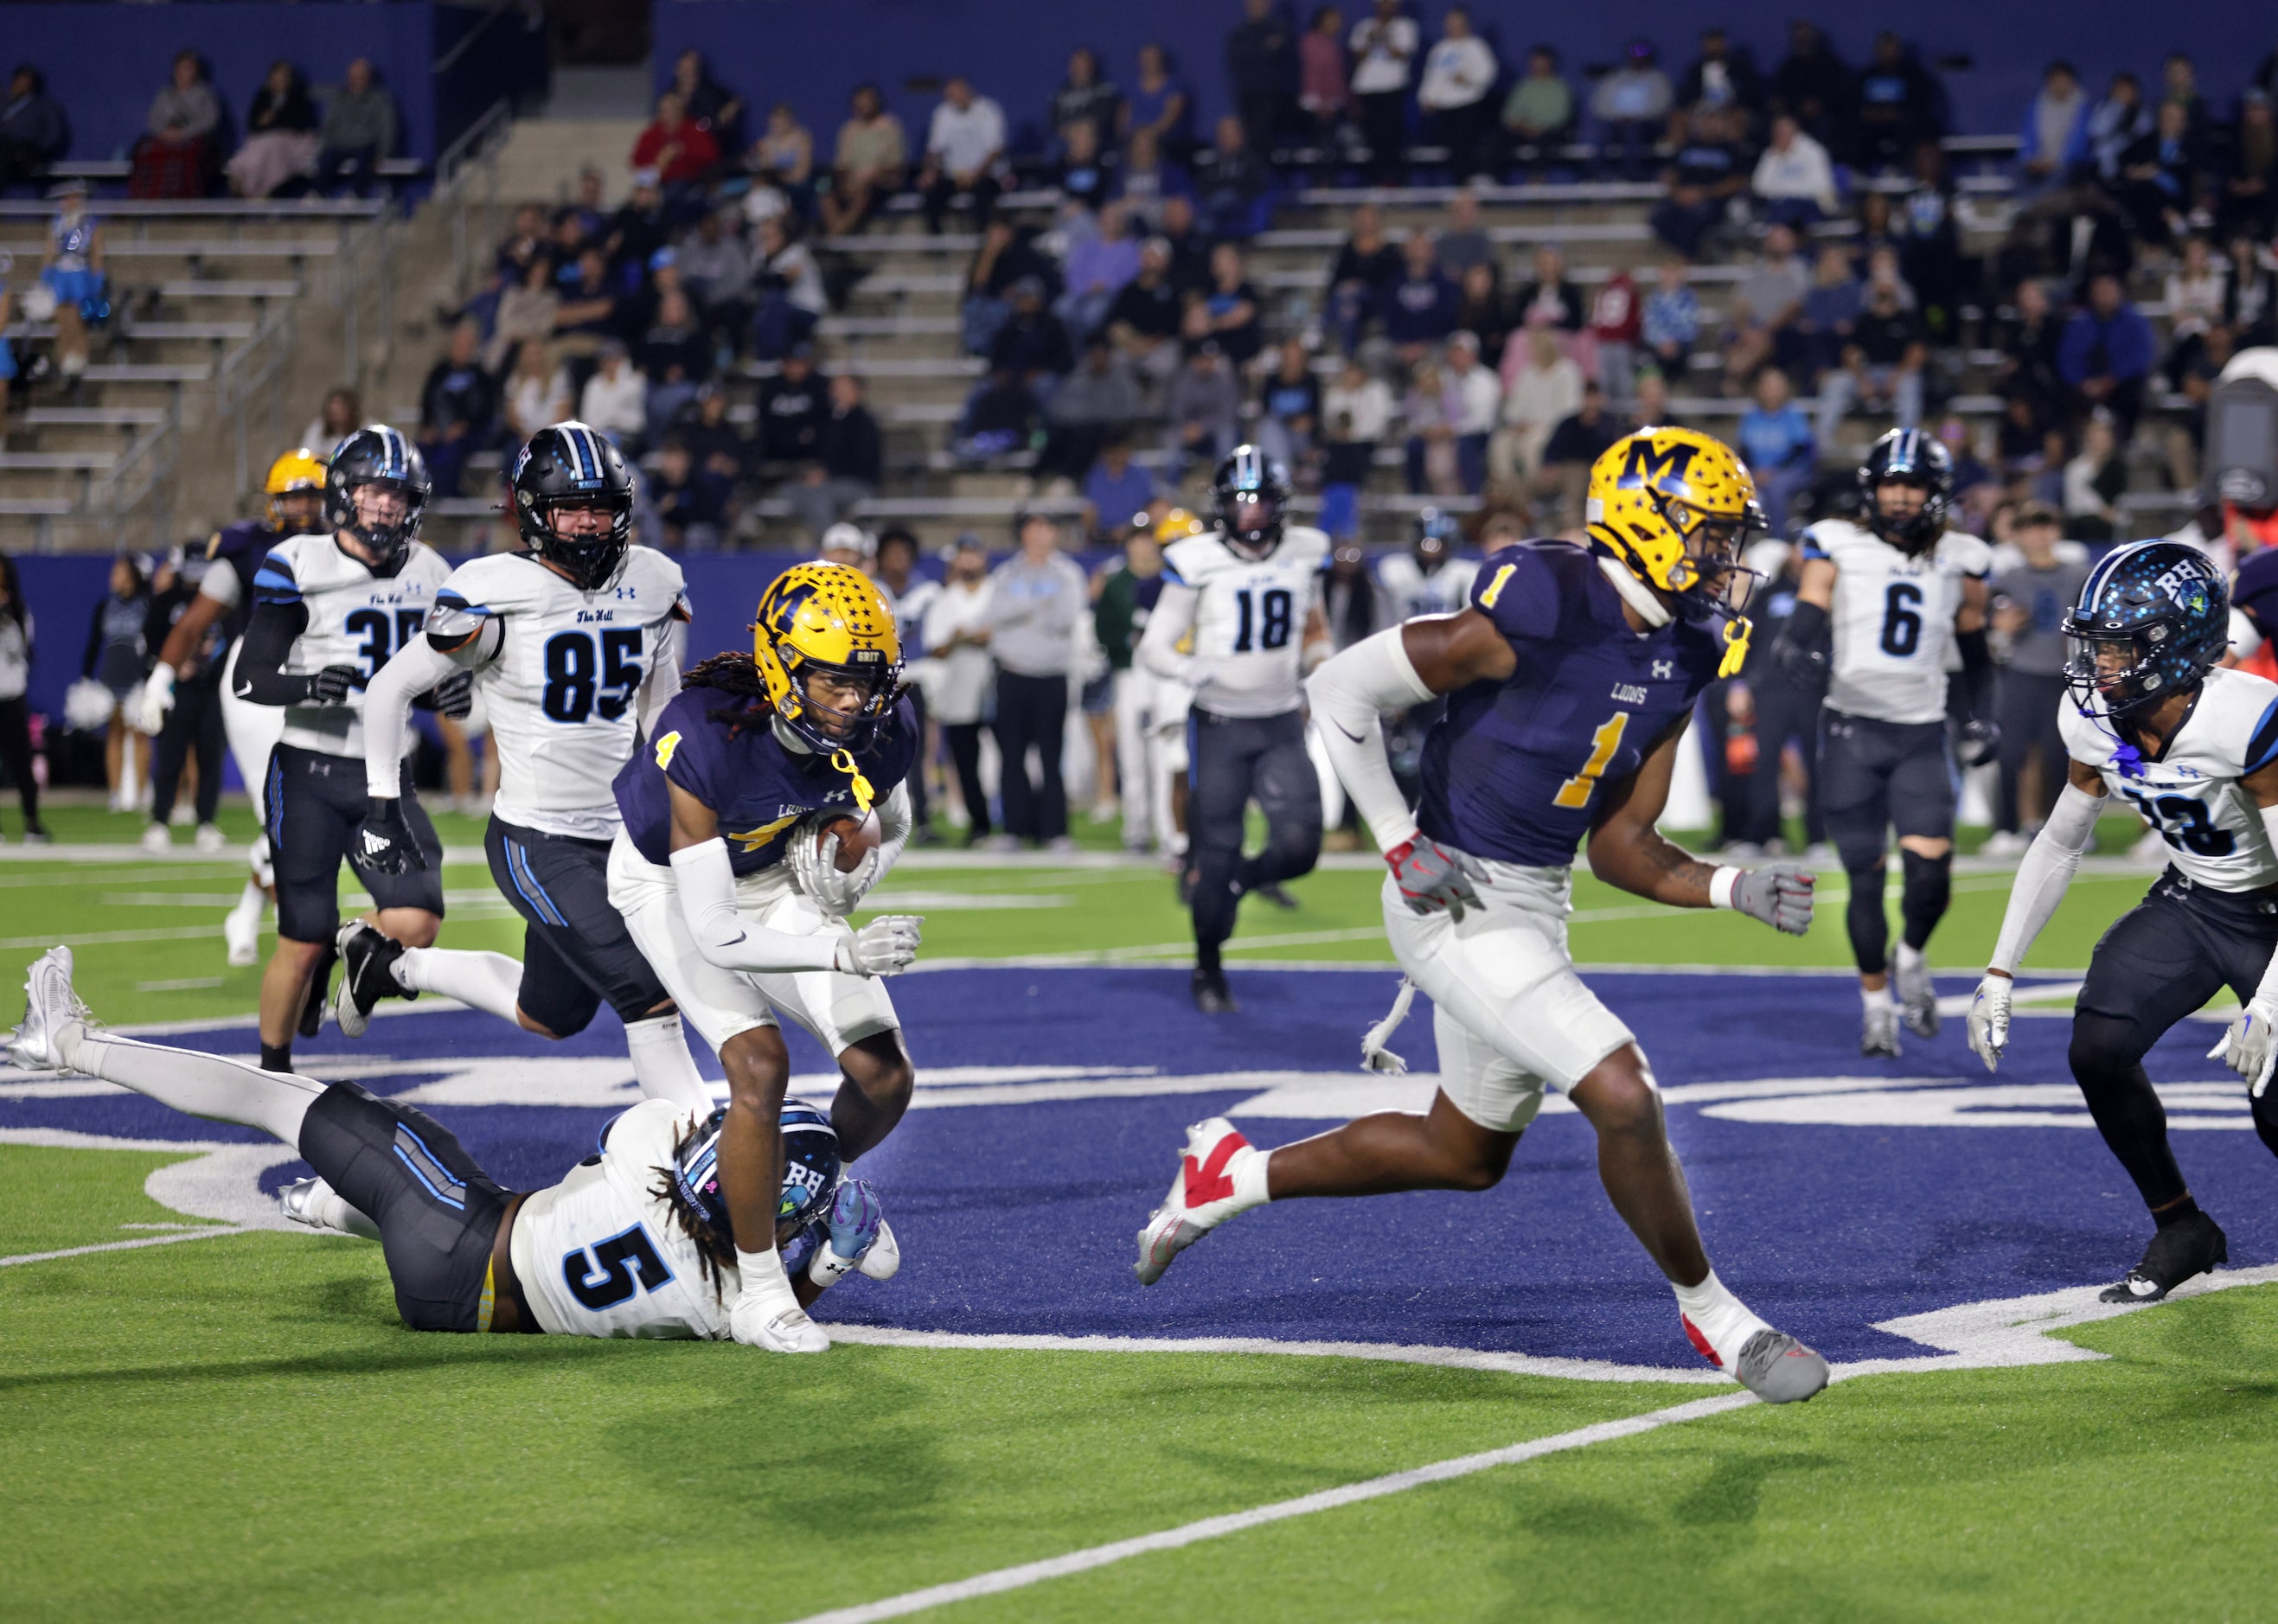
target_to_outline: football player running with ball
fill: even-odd
[[[367,865],[389,873],[418,872],[426,860],[409,832],[396,782],[413,697],[462,670],[470,671],[487,707],[502,777],[484,842],[494,882],[526,923],[523,961],[492,952],[402,945],[360,920],[344,926],[338,941],[344,967],[334,1014],[344,1034],[361,1036],[379,998],[443,993],[552,1040],[581,1033],[606,1001],[621,1018],[640,1091],[703,1114],[713,1102],[690,1056],[673,1002],[608,899],[608,854],[623,820],[609,785],[679,687],[680,629],[688,619],[681,568],[660,552],[631,544],[635,494],[632,476],[616,448],[587,425],[571,421],[540,430],[517,458],[509,484],[523,551],[465,563],[440,587],[424,637],[404,644],[366,692],[364,758],[369,800],[360,857]]]
[[[2164,1110],[2142,1061],[2160,1036],[2227,986],[2243,1005],[2213,1051],[2247,1082],[2253,1123],[2265,1146],[2278,1155],[2278,1090],[2271,1087],[2278,995],[2278,683],[2221,666],[2229,637],[2228,599],[2220,568],[2192,545],[2158,540],[2116,548],[2094,568],[2066,623],[2068,690],[2059,722],[2070,760],[2068,785],[2020,865],[1991,961],[1968,1016],[1969,1045],[1993,1070],[2008,1043],[2014,971],[2057,908],[2114,793],[2147,820],[2169,847],[2168,865],[2143,902],[2112,926],[2096,945],[2073,1018],[2069,1065],[2105,1141],[2134,1181],[2157,1226],[2139,1263],[2103,1297],[2109,1301],[2152,1301],[2228,1259],[2225,1233],[2192,1198],[2169,1144]]]
[[[1242,897],[1312,871],[1322,839],[1319,782],[1306,749],[1301,682],[1305,653],[1325,656],[1328,639],[1318,602],[1330,538],[1316,528],[1286,525],[1287,477],[1254,446],[1239,446],[1215,471],[1216,530],[1173,541],[1164,552],[1163,585],[1135,657],[1143,669],[1164,682],[1185,684],[1194,695],[1188,718],[1189,846],[1185,868],[1198,955],[1190,990],[1197,1008],[1214,1014],[1236,1009],[1221,970],[1221,945],[1233,934]],[[1254,797],[1266,819],[1266,844],[1254,858],[1242,853],[1246,808]],[[1192,653],[1178,652],[1190,637]]]
[[[73,1071],[126,1086],[184,1113],[263,1131],[300,1152],[317,1174],[279,1192],[285,1216],[309,1227],[377,1239],[383,1247],[400,1316],[410,1330],[547,1333],[592,1337],[726,1339],[741,1289],[737,1258],[755,1231],[736,1229],[720,1193],[718,1144],[725,1112],[684,1113],[669,1101],[643,1101],[605,1126],[600,1149],[553,1186],[518,1194],[494,1183],[445,1127],[417,1109],[347,1085],[257,1070],[222,1056],[141,1042],[101,1032],[73,990],[71,949],[58,947],[34,963],[27,980],[27,1014],[7,1044],[8,1060],[25,1070]],[[875,1194],[862,1180],[842,1178],[840,1145],[826,1117],[794,1101],[780,1112],[784,1167],[772,1209],[759,1221],[768,1242],[806,1265],[797,1294],[806,1303],[853,1269],[883,1280],[896,1272],[899,1255]]]
[[[1589,544],[1530,540],[1490,553],[1462,612],[1416,620],[1356,644],[1314,673],[1307,691],[1334,765],[1386,856],[1386,933],[1410,985],[1364,1050],[1378,1069],[1403,1069],[1381,1045],[1416,987],[1433,999],[1441,1081],[1427,1115],[1381,1112],[1269,1153],[1252,1147],[1222,1117],[1193,1125],[1171,1193],[1139,1235],[1138,1278],[1151,1285],[1182,1249],[1234,1215],[1270,1200],[1495,1186],[1549,1086],[1561,1088],[1597,1132],[1600,1175],[1615,1208],[1671,1283],[1692,1346],[1768,1402],[1808,1399],[1829,1378],[1821,1356],[1761,1320],[1716,1279],[1705,1254],[1650,1069],[1632,1035],[1579,979],[1565,949],[1572,858],[1580,842],[1598,878],[1667,905],[1734,909],[1792,934],[1808,927],[1813,878],[1798,865],[1716,866],[1697,861],[1655,831],[1695,699],[1745,658],[1749,625],[1728,599],[1747,530],[1761,522],[1750,476],[1721,442],[1686,429],[1652,428],[1622,438],[1592,467],[1587,503]],[[1424,746],[1421,806],[1411,812],[1391,774],[1380,718],[1446,696],[1449,705]]]
[[[432,944],[444,911],[440,839],[412,793],[409,755],[400,761],[396,782],[404,827],[427,856],[423,870],[399,873],[370,865],[357,847],[366,808],[362,722],[365,690],[395,650],[422,637],[435,591],[451,572],[416,536],[432,488],[420,452],[395,429],[376,425],[342,440],[326,469],[324,517],[332,532],[296,535],[268,553],[255,579],[256,606],[232,672],[233,692],[254,705],[283,707],[284,728],[267,765],[264,799],[277,881],[279,941],[264,977],[259,1006],[262,1065],[290,1071],[292,1038],[317,1032],[339,926],[339,866],[346,858],[378,905],[367,922],[409,947]],[[422,698],[432,707],[465,713],[470,684],[462,673]]]
[[[718,1152],[722,1199],[738,1236],[766,1235],[781,1148],[776,1124],[790,1072],[780,1019],[795,1020],[836,1057],[844,1077],[830,1108],[831,1125],[850,1163],[883,1140],[906,1109],[914,1079],[891,1002],[877,979],[908,968],[919,945],[919,919],[887,914],[855,930],[845,919],[898,857],[913,827],[906,782],[921,744],[913,709],[902,698],[902,664],[893,614],[867,576],[845,565],[801,564],[780,575],[759,600],[752,655],[723,654],[695,666],[655,723],[656,733],[615,781],[623,822],[608,858],[608,897],[684,1016],[718,1052],[731,1093]],[[745,1244],[737,1250],[740,1291],[730,1316],[736,1339],[786,1353],[822,1352],[829,1339],[803,1312],[774,1249]]]
[[[1805,690],[1826,690],[1818,772],[1825,821],[1850,881],[1846,920],[1862,989],[1862,1055],[1897,1057],[1899,1021],[1924,1039],[1938,1032],[1936,989],[1925,947],[1949,905],[1957,794],[1947,734],[1949,647],[1958,652],[1968,715],[1961,741],[1964,766],[1990,761],[1998,745],[1998,729],[1987,721],[1992,668],[1986,629],[1991,550],[1981,538],[1946,528],[1953,472],[1949,454],[1932,434],[1899,428],[1878,438],[1858,471],[1861,519],[1822,521],[1807,529],[1795,606],[1774,655],[1791,682]],[[1895,827],[1903,871],[1902,934],[1895,955],[1897,1000],[1892,998],[1885,889],[1887,842]]]

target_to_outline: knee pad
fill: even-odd
[[[1884,898],[1885,867],[1879,860],[1868,868],[1846,868],[1851,891],[1846,911],[1846,925],[1855,962],[1862,974],[1881,974],[1887,967],[1888,924]]]
[[[2075,1013],[2068,1050],[2068,1067],[2090,1104],[2117,1098],[2131,1089],[2148,1045],[2142,1040],[2137,1022],[2083,1010]]]
[[[1950,904],[1952,853],[1930,858],[1902,848],[1902,888],[1901,913],[1905,926],[1904,938],[1909,946],[1917,949],[1922,948]]]

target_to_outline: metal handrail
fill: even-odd
[[[436,184],[430,195],[433,204],[452,210],[453,289],[462,298],[466,294],[470,256],[470,213],[477,205],[487,212],[497,206],[498,161],[509,138],[513,122],[511,101],[504,97],[492,105],[436,163]],[[479,206],[470,202],[470,194],[478,177],[482,185]]]

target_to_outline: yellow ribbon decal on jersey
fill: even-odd
[[[1726,621],[1724,629],[1724,648],[1716,673],[1718,678],[1727,678],[1739,674],[1749,653],[1752,623],[1747,617],[1735,615]]]
[[[842,749],[833,753],[829,759],[832,766],[848,775],[858,808],[866,813],[873,808],[875,795],[873,786],[860,772],[851,752]]]
[[[660,770],[668,768],[671,759],[682,739],[682,734],[677,730],[667,734],[658,740],[655,748],[655,761]]]
[[[1561,808],[1572,809],[1586,807],[1598,782],[1622,742],[1631,713],[1618,711],[1594,731],[1593,751],[1577,774],[1564,782],[1554,797],[1554,804]]]
[[[1514,565],[1507,564],[1499,568],[1487,587],[1480,595],[1479,606],[1484,609],[1493,610],[1505,585],[1517,570]]]
[[[755,852],[785,827],[796,821],[800,814],[794,812],[747,831],[728,835],[728,838],[738,842],[746,855]]]

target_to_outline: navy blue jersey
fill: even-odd
[[[655,741],[635,752],[613,783],[628,836],[646,859],[661,866],[670,862],[670,780],[715,812],[730,852],[732,872],[740,876],[769,867],[784,855],[791,832],[811,813],[826,809],[855,811],[853,780],[824,758],[792,751],[776,736],[763,705],[710,688],[686,689],[669,703],[657,721]],[[919,736],[913,707],[906,697],[880,730],[870,749],[853,759],[872,789],[874,804],[881,804],[912,769]],[[742,722],[715,718],[742,715]]]
[[[2263,547],[2248,555],[2239,565],[2232,596],[2233,606],[2245,614],[2266,642],[2278,639],[2278,548]]]
[[[1558,540],[1533,540],[1490,553],[1473,581],[1469,606],[1489,617],[1517,653],[1517,670],[1505,682],[1479,682],[1454,691],[1425,741],[1418,823],[1424,834],[1479,857],[1533,866],[1570,865],[1608,786],[1634,773],[1655,742],[1689,715],[1698,696],[1714,679],[1722,652],[1712,630],[1680,622],[1640,636],[1625,621],[1620,596],[1586,547]]]
[[[254,578],[267,554],[283,538],[263,521],[245,520],[233,522],[215,533],[209,542],[206,555],[214,568],[227,567],[236,576],[236,596],[226,599],[230,606],[220,623],[226,644],[241,637],[249,620],[255,600]]]

